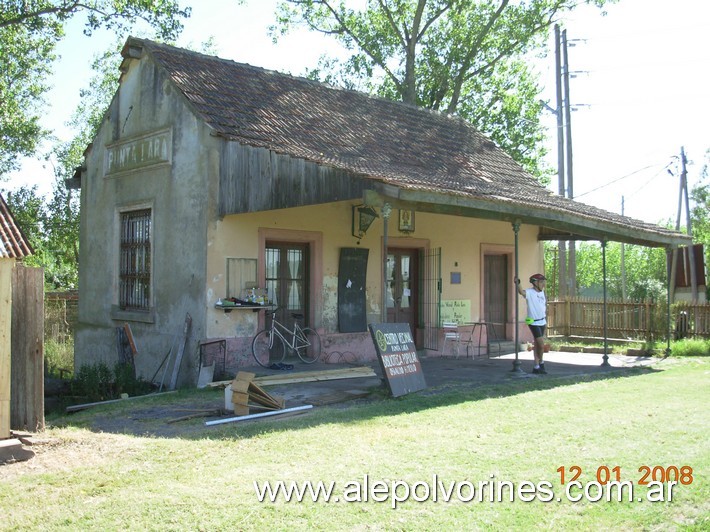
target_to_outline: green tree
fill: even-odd
[[[634,300],[655,299],[665,299],[667,290],[666,279],[666,249],[625,244],[624,258],[626,277],[627,298]],[[576,256],[577,271],[577,294],[602,298],[604,275],[602,246],[597,242],[578,242]],[[621,258],[621,242],[608,242],[606,246],[606,264],[607,298],[622,298]],[[549,270],[552,283],[551,295],[556,295],[556,270],[557,244],[547,243],[545,247],[545,263]]]
[[[36,263],[45,267],[45,283],[53,289],[69,289],[78,287],[79,227],[80,208],[78,192],[66,187],[67,180],[72,178],[78,167],[82,165],[84,151],[97,133],[109,105],[118,87],[118,73],[122,59],[120,51],[124,43],[123,39],[119,39],[104,52],[94,56],[92,63],[93,74],[88,85],[80,91],[81,100],[67,124],[77,133],[71,140],[57,144],[53,151],[58,164],[55,170],[55,180],[51,199],[43,208],[42,222],[44,238],[42,249],[48,250]],[[209,38],[199,49],[204,53],[214,52],[214,42]]]
[[[189,16],[190,9],[181,9],[177,0],[32,0],[3,0],[0,6],[0,179],[9,171],[17,168],[19,156],[32,156],[41,142],[49,134],[40,126],[40,117],[45,103],[42,96],[49,90],[48,79],[56,57],[55,47],[65,34],[65,26],[70,19],[81,14],[86,16],[84,31],[87,35],[100,28],[106,28],[122,34],[139,20],[154,28],[161,39],[174,39],[182,29],[181,20]]]
[[[700,180],[692,189],[690,193],[690,197],[692,201],[692,207],[690,215],[691,219],[693,239],[695,243],[700,243],[704,244],[705,254],[706,275],[707,273],[707,265],[710,264],[710,148],[705,152],[704,163],[701,171]],[[710,289],[708,289],[706,295],[708,300],[710,300]],[[706,285],[708,281],[706,278]]]
[[[286,0],[279,5],[276,24],[272,30],[275,39],[295,25],[304,24],[309,28],[337,39],[350,55],[346,60],[324,57],[311,77],[367,91],[384,97],[462,117],[486,134],[532,173],[549,180],[549,174],[540,168],[545,150],[543,145],[544,135],[539,118],[542,109],[536,80],[523,59],[526,54],[539,48],[556,18],[580,4],[580,0],[528,0],[524,2],[505,0],[368,0],[363,9],[349,7],[352,3],[336,0]],[[617,0],[588,0],[583,2],[601,7]]]

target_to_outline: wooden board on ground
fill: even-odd
[[[231,401],[234,407],[235,413],[242,415],[248,414],[250,409],[271,410],[282,410],[285,406],[285,402],[283,398],[271,395],[254,382],[255,374],[250,372],[239,372],[231,383],[232,394]]]
[[[261,386],[322,381],[355,378],[378,377],[373,369],[367,366],[361,366],[361,367],[302,372],[295,372],[287,374],[273,375],[268,375],[254,378],[253,382]],[[218,381],[207,384],[211,387],[223,387],[234,382],[232,381]]]
[[[309,382],[314,382],[352,378],[376,377],[377,375],[372,368],[365,366],[360,367],[306,372],[297,372],[286,375],[271,375],[254,378],[254,382],[262,386],[269,385]]]
[[[322,406],[330,404],[340,403],[368,396],[371,393],[361,390],[348,390],[346,391],[335,391],[330,393],[322,394],[310,399],[311,403],[316,406]]]

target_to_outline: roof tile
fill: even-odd
[[[217,134],[246,145],[265,148],[275,152],[346,170],[399,187],[524,205],[533,203],[556,211],[641,229],[659,234],[676,233],[657,225],[635,220],[553,194],[528,173],[504,151],[462,119],[417,107],[331,86],[305,79],[145,40],[130,38],[124,50],[136,45],[150,54],[183,93],[191,106]]]
[[[32,250],[28,242],[20,229],[16,224],[13,216],[2,195],[0,193],[0,257],[5,258],[23,258],[32,254]]]

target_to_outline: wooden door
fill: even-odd
[[[273,298],[273,303],[279,307],[276,317],[279,321],[291,328],[293,323],[292,313],[304,314],[304,323],[308,326],[309,314],[309,266],[308,262],[309,250],[308,244],[267,242],[265,253],[266,286],[269,297]]]
[[[507,255],[485,255],[484,260],[484,304],[483,315],[486,322],[492,323],[496,334],[499,339],[505,339],[505,325],[508,314],[508,289],[512,285],[512,281],[508,283],[508,259]]]
[[[388,323],[408,323],[414,336],[417,326],[417,318],[418,294],[417,289],[418,281],[418,251],[414,249],[401,249],[389,248],[387,258],[387,282],[386,293],[387,319]]]

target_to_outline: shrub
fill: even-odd
[[[135,377],[134,370],[131,365],[124,363],[116,363],[113,371],[104,363],[84,365],[78,370],[72,383],[72,394],[76,396],[85,397],[91,402],[96,402],[119,398],[123,392],[131,396],[146,394],[151,391],[151,384]]]
[[[86,397],[92,402],[107,400],[113,397],[112,382],[112,372],[105,363],[98,363],[97,364],[85,365],[79,369],[72,384],[72,390],[74,395]]]
[[[70,374],[73,374],[74,368],[74,345],[73,338],[70,337],[67,341],[62,342],[52,339],[46,339],[44,345],[45,365],[49,376],[57,377],[61,377],[60,373],[65,373],[58,370],[68,370]]]
[[[693,338],[687,338],[671,343],[671,356],[710,356],[710,340],[697,339]]]
[[[133,366],[127,363],[118,362],[114,367],[116,395],[119,396],[124,393],[125,393],[131,396],[147,394],[151,388],[150,383],[135,377],[135,371]]]

